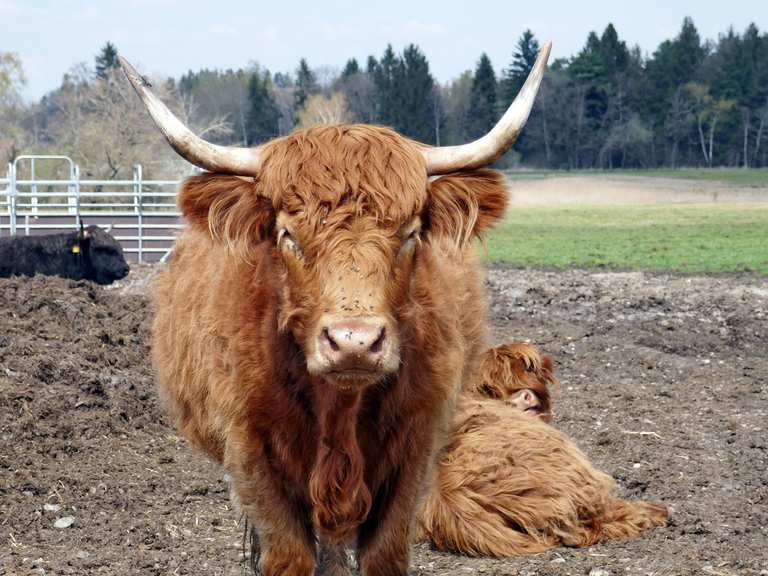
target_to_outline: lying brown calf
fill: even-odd
[[[665,524],[668,513],[663,505],[646,502],[621,500],[614,496],[614,479],[593,467],[587,458],[565,435],[546,423],[550,416],[549,385],[555,382],[551,359],[539,355],[535,348],[522,343],[512,343],[488,351],[480,380],[469,387],[461,397],[454,419],[452,441],[445,449],[435,471],[433,482],[419,517],[421,539],[431,539],[438,549],[470,555],[508,556],[539,553],[557,546],[588,546],[604,539],[635,537],[648,528]]]

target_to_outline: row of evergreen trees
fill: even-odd
[[[764,142],[768,125],[768,36],[751,23],[742,35],[730,29],[715,42],[702,42],[692,20],[686,18],[678,35],[662,43],[649,59],[644,58],[638,48],[628,48],[610,24],[600,36],[591,32],[584,48],[572,59],[555,61],[548,75],[530,125],[518,147],[525,161],[543,165],[572,168],[644,166],[718,166],[723,165],[768,166],[768,151]]]
[[[601,34],[590,33],[583,49],[577,55],[552,62],[525,132],[512,152],[502,161],[557,169],[676,166],[768,166],[768,35],[752,24],[741,34],[730,29],[715,41],[703,41],[691,19],[686,18],[677,37],[663,42],[649,58],[637,47],[629,48],[610,23]],[[419,141],[442,145],[462,143],[487,133],[515,97],[538,55],[539,42],[529,29],[516,42],[509,65],[497,76],[489,56],[482,54],[475,69],[441,87],[430,73],[428,60],[418,47],[410,44],[399,55],[389,45],[379,59],[370,55],[364,65],[351,58],[339,73],[327,68],[313,70],[303,58],[295,73],[271,73],[255,64],[248,69],[191,71],[172,86],[194,105],[191,112],[199,126],[224,117],[233,129],[212,137],[223,143],[254,145],[302,125],[323,121],[351,121],[386,124]],[[109,43],[96,59],[96,74],[103,77],[116,63],[116,49]]]

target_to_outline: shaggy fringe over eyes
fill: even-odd
[[[453,239],[457,246],[463,246],[474,237],[479,237],[497,221],[505,212],[508,202],[508,193],[505,180],[501,172],[490,170],[479,170],[471,172],[451,174],[440,178],[432,182],[429,187],[428,227],[431,234]]]
[[[290,213],[302,213],[308,218],[311,231],[316,234],[322,231],[327,215],[343,206],[348,209],[339,211],[349,217],[371,215],[379,222],[401,224],[422,210],[427,200],[426,165],[417,145],[387,128],[363,125],[326,125],[303,130],[273,141],[266,146],[258,186],[264,196],[272,197],[275,207]]]
[[[520,390],[529,389],[536,393],[540,400],[542,416],[551,417],[551,403],[549,387],[557,384],[552,359],[547,356],[543,356],[532,346],[523,342],[512,342],[488,350],[482,364],[481,371],[481,377],[478,389],[483,395],[503,400]]]
[[[183,184],[179,194],[179,207],[191,225],[203,230],[207,230],[213,239],[224,243],[232,250],[244,256],[259,242],[272,234],[275,218],[275,213],[269,200],[257,195],[254,182],[235,176],[206,173],[188,178]]]

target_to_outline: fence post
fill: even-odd
[[[10,162],[9,167],[9,231],[11,236],[16,236],[16,179],[15,164]]]
[[[38,213],[38,188],[36,183],[33,183],[36,181],[35,160],[33,157],[31,160],[31,178],[33,182],[31,189],[32,194],[31,199],[31,211],[33,216],[37,217]],[[27,236],[29,233],[28,224],[27,225]],[[28,223],[28,215],[25,221]]]
[[[9,224],[10,227],[10,162],[8,166],[8,171],[6,177],[8,184],[4,192],[3,196],[5,196],[7,200],[3,203],[7,203],[8,206]],[[0,236],[2,236],[2,228],[0,228]],[[9,232],[10,234],[10,229]]]
[[[143,195],[142,172],[142,167],[140,163],[134,166],[134,174],[136,181],[137,194],[136,195],[138,201],[137,204],[138,239],[138,262],[143,263]]]
[[[137,166],[139,165],[134,165],[132,174],[133,184],[132,188],[134,193],[133,200],[133,204],[134,212],[137,216],[139,213],[138,186],[138,181]]]
[[[68,214],[75,214],[78,225],[79,226],[79,168],[76,166],[70,165],[70,181],[74,181],[74,184],[70,183],[67,187],[67,194]]]
[[[81,225],[80,202],[81,204],[80,189],[80,173],[79,166],[75,164],[73,172],[75,183],[75,205],[76,227],[79,231]]]

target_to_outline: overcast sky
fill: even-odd
[[[0,51],[16,51],[22,58],[28,79],[27,98],[36,98],[59,85],[63,74],[77,62],[93,63],[93,57],[108,40],[145,73],[176,77],[190,69],[240,67],[254,60],[274,71],[294,70],[299,59],[305,56],[313,67],[329,65],[340,68],[350,56],[364,62],[369,54],[380,56],[388,42],[398,49],[415,42],[426,53],[434,76],[442,83],[473,67],[482,51],[489,54],[497,71],[507,64],[518,36],[527,27],[540,39],[552,39],[554,57],[569,56],[580,50],[590,30],[602,31],[610,21],[615,25],[621,38],[631,45],[638,44],[645,53],[652,53],[660,42],[677,34],[684,16],[691,16],[703,37],[713,39],[730,26],[741,32],[752,21],[765,31],[768,27],[768,0],[647,0],[627,2],[612,0],[527,0],[474,0],[463,2],[449,0],[323,1],[294,1],[110,0],[0,0]]]

